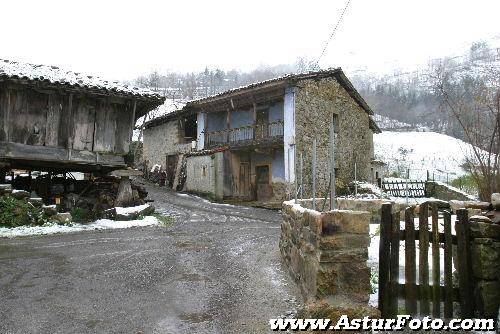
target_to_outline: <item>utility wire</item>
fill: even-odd
[[[325,44],[320,55],[317,60],[314,66],[314,68],[319,68],[319,62],[324,54],[330,42],[334,36],[339,26],[348,7],[351,1],[352,0],[347,0],[346,4],[343,9],[341,14],[333,30]]]

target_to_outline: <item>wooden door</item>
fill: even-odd
[[[272,196],[272,188],[270,184],[270,165],[262,165],[260,166],[256,166],[256,180],[257,200],[261,201],[265,201],[269,200]]]
[[[260,139],[265,138],[267,137],[269,120],[268,109],[261,109],[263,110],[258,110],[256,116],[256,122],[255,139]]]
[[[250,168],[249,163],[240,163],[239,182],[239,192],[240,196],[247,198],[251,198],[250,179]]]
[[[166,174],[167,172],[166,179],[166,186],[170,188],[173,188],[173,183],[174,183],[176,167],[177,167],[178,157],[177,155],[167,155],[166,160]]]

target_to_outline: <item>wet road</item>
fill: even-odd
[[[300,296],[279,259],[278,243],[281,219],[279,213],[262,209],[213,204],[201,199],[166,191],[154,186],[147,186],[157,211],[176,217],[172,227],[157,226],[116,230],[92,231],[70,234],[0,240],[0,333],[250,333],[268,333],[268,318],[288,314],[299,307]]]

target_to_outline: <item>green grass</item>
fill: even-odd
[[[470,194],[477,194],[478,190],[476,182],[474,180],[470,174],[466,174],[456,179],[452,180],[451,184],[452,186],[460,189]]]
[[[173,225],[174,219],[173,217],[167,216],[159,213],[155,213],[152,215],[160,221],[160,225],[164,227],[169,227]]]

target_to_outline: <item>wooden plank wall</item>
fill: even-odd
[[[43,146],[108,153],[125,154],[129,152],[133,114],[133,102],[121,98],[91,97],[80,94],[53,90],[47,91],[37,90],[20,85],[0,83],[0,141],[10,142],[36,146]]]

